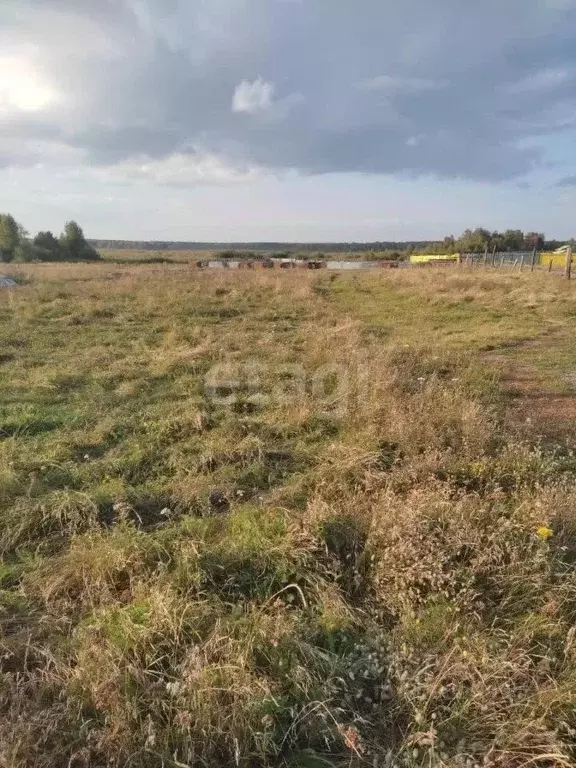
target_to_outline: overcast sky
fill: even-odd
[[[175,0],[0,0],[0,211],[10,211],[30,230],[60,230],[65,220],[76,217],[89,237],[196,240],[374,240],[431,238],[473,227],[538,229],[562,239],[576,234],[576,0]]]

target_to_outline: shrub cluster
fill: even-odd
[[[25,230],[10,214],[0,214],[0,259],[5,262],[60,261],[92,261],[100,259],[98,252],[87,242],[80,226],[74,221],[69,221],[58,239],[50,231],[40,232],[31,240]]]

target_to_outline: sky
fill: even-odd
[[[211,0],[0,0],[0,211],[11,212],[29,231],[61,229],[66,220],[77,219],[89,238],[243,241],[364,241],[438,238],[478,226],[542,231],[561,240],[576,235],[576,0]]]

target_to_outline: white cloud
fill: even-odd
[[[232,111],[238,113],[243,113],[254,114],[267,111],[272,107],[275,89],[274,85],[265,81],[259,76],[254,82],[243,80],[235,89],[232,104]]]
[[[249,164],[230,164],[220,157],[210,153],[202,153],[190,154],[177,153],[162,159],[154,159],[144,156],[133,157],[109,167],[92,167],[89,173],[102,181],[122,183],[142,182],[173,186],[184,186],[189,187],[206,184],[216,185],[221,184],[245,184],[261,179],[265,174],[263,170]]]

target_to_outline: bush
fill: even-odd
[[[64,253],[62,247],[59,242],[49,230],[45,232],[39,232],[34,239],[34,245],[36,248],[39,255],[37,257],[44,261],[59,261],[64,259]]]
[[[60,237],[60,243],[64,256],[64,260],[73,261],[93,261],[101,258],[97,251],[87,242],[80,226],[75,221],[71,221],[66,224],[64,231]]]
[[[45,260],[44,256],[48,254],[41,248],[39,248],[29,241],[23,241],[18,245],[16,246],[13,256],[13,261],[21,263],[41,260]]]

